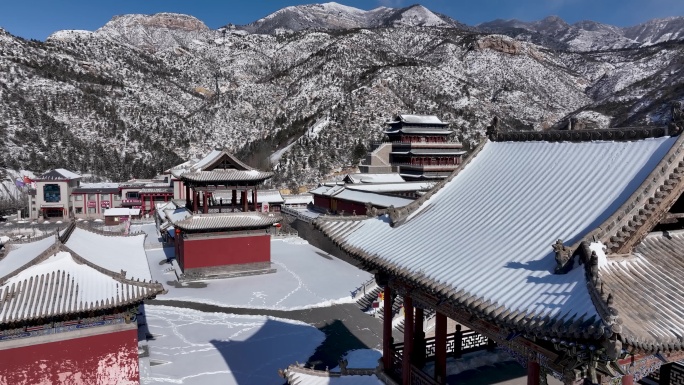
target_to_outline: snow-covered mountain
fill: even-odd
[[[581,21],[571,25],[556,16],[550,16],[541,20],[532,22],[526,22],[514,19],[506,20],[498,19],[493,21],[480,24],[476,27],[482,32],[499,33],[505,34],[513,37],[558,49],[578,51],[590,51],[642,47],[669,41],[677,41],[684,38],[684,17],[673,17],[662,19],[656,19],[631,27],[623,28],[591,21]]]
[[[590,36],[621,36],[621,29],[590,22],[569,26],[556,17],[540,21],[535,27],[515,26],[518,36],[535,36],[536,40],[486,33],[470,28],[444,26],[452,22],[417,5],[399,10],[387,8],[366,11],[330,4],[294,7],[300,21],[307,10],[310,20],[325,19],[324,14],[353,26],[371,19],[374,27],[314,27],[289,33],[283,23],[254,22],[252,27],[279,32],[272,34],[249,33],[238,28],[213,30],[191,16],[171,14],[119,16],[96,31],[63,31],[54,33],[46,42],[27,41],[0,30],[0,160],[5,168],[39,171],[55,166],[116,179],[150,176],[193,156],[199,156],[216,147],[228,147],[258,167],[267,168],[269,156],[278,152],[274,184],[281,186],[313,183],[354,163],[353,148],[382,137],[382,122],[399,112],[437,115],[451,123],[457,138],[470,147],[476,143],[495,114],[502,119],[504,128],[540,130],[573,122],[574,127],[591,128],[639,124],[668,124],[671,101],[684,100],[683,45],[679,42],[598,52],[590,48],[557,50],[555,45],[571,42],[569,29],[579,28]],[[396,28],[416,24],[424,27]],[[636,39],[647,39],[644,31]]]
[[[462,27],[463,25],[444,15],[437,14],[418,4],[399,9],[380,7],[367,11],[333,2],[328,3],[303,5],[286,7],[250,24],[235,27],[252,33],[269,34],[287,31],[316,30],[340,30],[360,28],[397,27],[414,27],[418,26],[435,27]]]

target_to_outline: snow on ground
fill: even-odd
[[[378,365],[378,361],[382,356],[382,351],[374,349],[358,349],[347,352],[342,359],[347,359],[347,368],[362,369],[375,369]],[[330,371],[340,371],[339,367],[334,368]]]
[[[180,285],[173,285],[168,283],[177,279],[170,265],[163,262],[169,256],[173,256],[173,248],[147,250],[147,256],[153,279],[163,283],[168,290],[168,294],[158,296],[157,300],[179,300],[196,302],[228,307],[254,308],[282,310],[290,310],[329,306],[338,303],[346,303],[353,302],[351,292],[371,278],[370,274],[323,252],[299,238],[288,238],[281,240],[273,240],[271,244],[273,266],[278,271],[272,274],[230,278],[226,279],[207,280],[199,284],[193,282]]]
[[[143,358],[141,368],[141,384],[181,384],[222,385],[245,384],[281,385],[284,381],[277,373],[296,361],[305,362],[325,338],[323,333],[311,326],[299,322],[260,316],[240,316],[218,313],[208,313],[172,307],[146,305],[145,310],[147,326],[154,339],[148,340],[149,358]]]

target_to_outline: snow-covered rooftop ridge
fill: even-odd
[[[81,176],[75,173],[65,169],[61,168],[56,168],[58,169],[53,169],[42,174],[36,179],[47,179],[47,180],[51,179],[55,180],[64,179],[69,180],[74,179],[81,178]]]
[[[4,257],[0,258],[0,279],[24,266],[32,261],[55,244],[56,240],[55,236],[53,235],[34,242],[15,244],[5,244],[6,249]]]
[[[413,202],[413,199],[388,195],[385,195],[368,191],[361,191],[349,189],[343,185],[328,186],[324,185],[310,191],[311,194],[327,196],[363,204],[369,203],[374,206],[384,208],[392,206],[397,207],[403,207]]]
[[[8,278],[0,287],[0,298],[7,298],[0,305],[0,323],[43,318],[92,310],[111,308],[134,303],[154,296],[163,290],[160,284],[143,284],[129,281],[79,262],[68,251],[57,251],[55,254],[27,268]]]
[[[491,306],[492,318],[507,310],[534,318],[567,319],[583,316],[585,320],[600,319],[587,290],[584,269],[576,268],[564,275],[553,274],[556,263],[551,245],[559,238],[567,245],[578,242],[618,210],[645,180],[673,146],[676,138],[662,137],[626,142],[487,142],[475,157],[433,194],[420,200],[421,204],[402,224],[391,226],[385,218],[356,221],[331,221],[320,223],[324,232],[355,250],[361,258],[374,258],[412,276],[420,274],[426,285],[446,285],[452,293],[461,293],[498,306]],[[486,274],[472,273],[486,266]]]
[[[227,213],[218,213],[194,214],[178,221],[171,220],[171,223],[174,227],[189,231],[210,231],[222,229],[229,229],[262,228],[268,227],[278,222],[281,218],[280,216],[272,216],[263,214],[256,212],[229,212]]]
[[[55,170],[64,176],[69,179],[74,179],[79,178],[82,176],[68,170],[61,168],[57,168],[59,169],[55,169]]]
[[[117,188],[119,187],[119,183],[111,182],[98,182],[94,183],[80,183],[79,188],[82,189],[100,189],[113,188]]]
[[[95,233],[76,227],[71,234],[65,245],[83,258],[96,265],[115,273],[126,271],[126,277],[130,277],[147,281],[151,280],[151,276],[149,267],[147,263],[144,247],[145,235],[131,236],[107,236]]]
[[[111,216],[136,216],[140,215],[140,209],[136,209],[120,207],[118,208],[114,208],[106,209],[104,213],[104,217]]]
[[[387,183],[404,182],[405,180],[397,173],[386,173],[382,174],[364,173],[357,173],[353,174],[347,174],[346,178],[348,178],[351,183]]]
[[[224,152],[221,150],[213,150],[203,158],[194,164],[192,165],[191,169],[195,171],[200,171],[208,164],[212,162],[219,156]]]
[[[402,114],[398,116],[402,122],[412,124],[410,123],[417,124],[445,124],[437,116],[433,115],[420,115]]]

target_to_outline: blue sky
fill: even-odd
[[[315,1],[277,0],[67,0],[0,0],[0,25],[14,35],[42,40],[55,31],[65,29],[77,29],[94,30],[103,25],[115,15],[131,13],[143,13],[174,12],[194,15],[213,29],[229,23],[246,24],[288,5],[307,4]],[[436,12],[444,13],[459,21],[472,25],[498,18],[515,18],[528,21],[540,19],[549,15],[558,15],[570,23],[587,19],[620,26],[629,26],[654,18],[684,15],[684,0],[467,0],[338,0],[339,3],[364,9],[371,9],[379,6],[400,7],[419,3]]]

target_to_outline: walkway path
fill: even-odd
[[[151,305],[161,305],[185,308],[206,312],[215,312],[242,315],[260,315],[301,321],[310,324],[325,333],[326,339],[309,359],[308,364],[313,365],[318,369],[332,368],[338,366],[338,360],[348,351],[358,349],[382,349],[382,325],[381,321],[364,313],[354,304],[340,304],[329,307],[287,311],[263,309],[224,307],[193,302],[170,300],[152,300],[145,302]],[[395,340],[399,341],[403,337],[395,331]]]

